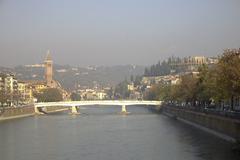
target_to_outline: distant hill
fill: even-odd
[[[62,86],[66,89],[70,90],[75,89],[76,86],[84,86],[91,87],[95,85],[106,86],[113,86],[117,84],[125,79],[130,79],[131,74],[132,75],[143,75],[145,66],[122,65],[114,66],[110,66],[88,67],[75,67],[67,65],[54,65],[54,79],[60,82]],[[16,67],[11,70],[16,73],[17,78],[21,80],[40,80],[44,79],[44,68],[37,68],[21,66]]]
[[[13,73],[15,71],[11,68],[9,68],[0,66],[0,72],[5,73]]]

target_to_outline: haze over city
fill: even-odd
[[[182,57],[192,55],[215,56],[222,53],[224,48],[239,48],[240,36],[240,23],[239,19],[240,13],[239,7],[240,3],[238,0],[215,0],[211,1],[205,0],[198,1],[182,0],[183,1],[175,0],[168,1],[156,0],[108,0],[100,1],[94,0],[86,1],[70,0],[72,1],[62,0],[27,0],[23,1],[13,0],[9,1],[5,0],[0,0],[0,53],[1,57],[0,62],[1,66],[14,66],[18,65],[40,63],[45,56],[47,50],[50,50],[55,63],[62,64],[68,64],[81,66],[94,65],[106,65],[129,64],[149,65],[173,55]]]
[[[240,0],[0,0],[0,160],[127,160],[131,159],[145,160],[240,160],[240,17]]]

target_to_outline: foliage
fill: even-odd
[[[130,93],[128,89],[128,83],[126,80],[122,82],[117,85],[115,89],[115,98],[122,99],[127,99],[129,97]]]
[[[160,86],[156,85],[154,85],[149,89],[151,90],[148,90],[145,96],[145,99],[152,100],[159,100],[159,97],[158,97],[161,91],[160,90]]]
[[[41,93],[34,93],[34,97],[37,98],[38,102],[54,102],[61,101],[63,100],[61,91],[59,89],[53,88],[46,88],[48,89],[44,89]]]
[[[144,76],[157,76],[170,74],[171,68],[170,64],[168,62],[164,61],[161,63],[160,61],[155,65],[150,66],[150,68],[145,68]]]
[[[181,57],[177,57],[171,56],[173,57],[169,57],[168,60],[165,60],[161,62],[160,61],[156,64],[149,67],[150,68],[145,68],[144,76],[148,76],[146,77],[153,76],[162,76],[170,74],[173,70],[175,74],[176,73],[184,72],[187,69],[184,66],[178,65],[184,63],[182,62],[187,60],[183,59],[179,58]]]
[[[111,87],[110,89],[106,91],[107,95],[107,96],[109,99],[113,99],[114,97],[114,89]]]
[[[81,96],[75,92],[73,92],[70,97],[72,101],[80,101],[81,100]]]
[[[217,85],[224,94],[225,99],[231,99],[231,106],[233,109],[234,98],[239,97],[240,95],[240,49],[235,49],[233,50],[225,50],[224,54],[220,57],[219,62],[217,66],[217,70],[218,76],[216,82]]]
[[[0,90],[0,99],[1,107],[4,107],[4,104],[8,102],[8,99],[10,99],[10,95],[5,92],[4,90]]]
[[[136,76],[134,82],[134,86],[136,86],[141,85],[142,77],[143,76]]]
[[[235,49],[233,50],[227,50],[219,57],[219,61],[216,65],[212,66],[202,65],[199,69],[199,74],[195,75],[191,74],[186,74],[181,77],[181,83],[177,85],[162,85],[164,84],[153,85],[151,89],[148,92],[145,98],[153,100],[157,100],[172,101],[174,102],[191,104],[193,106],[197,105],[202,106],[210,105],[211,103],[215,103],[230,102],[231,106],[231,109],[234,109],[234,100],[240,97],[240,49]]]

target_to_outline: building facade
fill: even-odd
[[[13,106],[14,104],[18,104],[19,100],[18,83],[17,79],[16,79],[14,74],[6,73],[1,73],[0,76],[0,86],[1,98],[2,102],[0,103],[5,103],[10,106]]]

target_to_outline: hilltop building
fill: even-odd
[[[205,64],[206,65],[213,65],[217,63],[218,62],[218,58],[214,57],[197,56],[190,56],[181,59],[172,57],[170,62],[171,68],[172,70],[170,71],[174,74],[177,69],[179,70],[179,69],[183,71],[191,72],[193,71],[197,71],[199,67]]]

